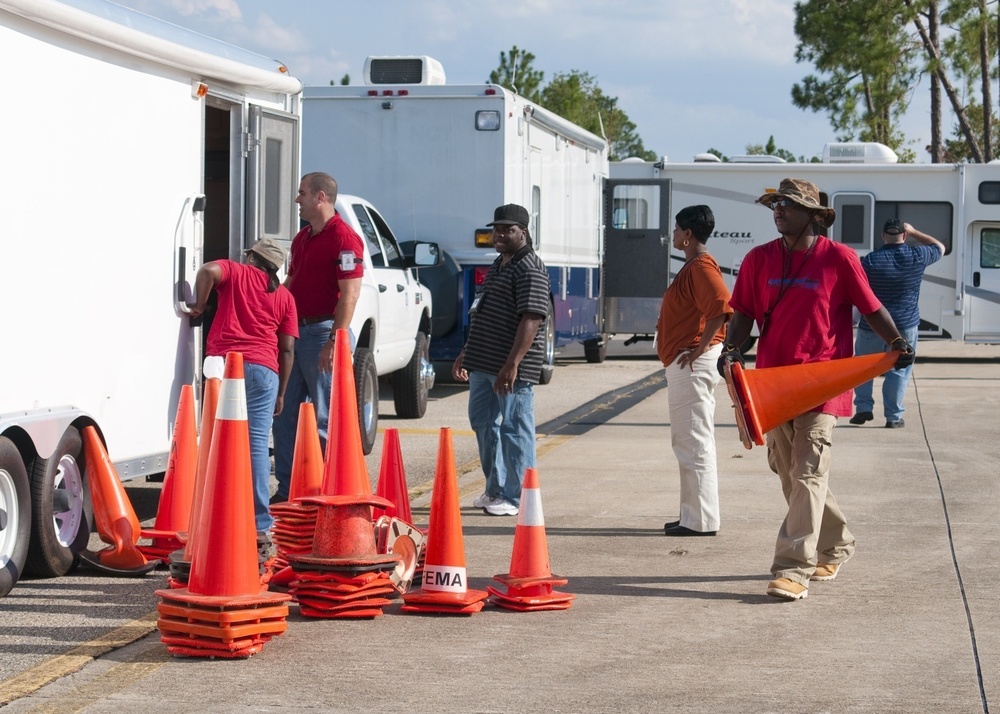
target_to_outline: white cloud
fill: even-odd
[[[210,21],[222,20],[238,22],[242,20],[242,13],[238,4],[235,0],[170,0],[170,6],[179,14],[186,17],[198,16]]]

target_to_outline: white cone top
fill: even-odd
[[[540,490],[541,489],[523,488],[517,518],[516,526],[544,526],[544,520]]]
[[[247,412],[245,386],[245,379],[222,379],[216,414],[216,420],[247,421]]]

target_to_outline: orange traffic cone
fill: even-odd
[[[203,397],[201,427],[194,489],[187,533],[184,538],[185,542],[183,549],[171,553],[169,557],[170,581],[172,586],[183,587],[187,584],[190,568],[190,562],[193,551],[192,542],[196,536],[195,532],[198,523],[208,466],[208,461],[222,380],[215,378],[208,378],[205,382]]]
[[[275,547],[274,570],[278,573],[288,565],[290,556],[311,553],[317,510],[317,505],[303,503],[298,500],[303,497],[319,495],[321,489],[324,468],[314,406],[311,402],[304,402],[300,405],[290,482],[288,502],[272,504],[269,509],[275,520],[270,532]],[[277,585],[287,584],[290,579],[287,573],[276,581],[273,577],[271,582]]]
[[[114,575],[143,575],[156,567],[158,560],[148,561],[136,547],[140,534],[140,524],[100,437],[93,426],[85,426],[83,432],[87,475],[90,481],[95,524],[101,540],[112,546],[96,552],[85,550],[80,553],[81,560],[98,570]]]
[[[384,509],[377,507],[373,510],[373,517],[378,518],[383,515],[398,518],[407,523],[412,523],[412,517],[405,472],[402,457],[398,430],[394,428],[387,428],[384,432],[379,478],[376,489],[376,494],[390,501],[393,505]]]
[[[158,627],[170,653],[187,656],[214,657],[246,657],[259,652],[269,639],[286,631],[288,595],[268,592],[260,586],[252,492],[252,480],[242,353],[231,352],[227,355],[225,375],[221,385],[201,506],[199,511],[187,588],[155,591],[163,600],[159,607]]]
[[[467,573],[453,449],[450,427],[440,430],[438,459],[433,489],[425,558],[420,591],[405,593],[403,611],[427,613],[470,614],[480,611],[489,592],[467,589]]]
[[[575,595],[553,591],[553,585],[566,585],[567,580],[551,574],[538,476],[536,468],[527,468],[525,474],[515,532],[509,574],[495,575],[494,579],[507,585],[508,593],[503,593],[492,587],[486,588],[494,598],[493,602],[503,608],[521,611],[558,610],[568,609]]]
[[[299,604],[300,614],[311,617],[338,618],[368,618],[381,615],[383,606],[390,603],[383,595],[394,591],[388,574],[395,570],[400,560],[398,555],[377,553],[371,506],[389,507],[391,502],[372,494],[363,453],[360,430],[357,419],[358,410],[349,339],[346,330],[339,330],[335,344],[326,461],[320,495],[302,497],[299,502],[318,506],[312,553],[288,557],[295,575],[288,589]]]
[[[749,370],[744,370],[739,363],[727,362],[724,371],[728,389],[734,405],[740,437],[745,447],[750,450],[753,444],[765,445],[764,434],[780,424],[792,419],[855,387],[884,373],[892,368],[900,352],[888,352],[827,361]]]
[[[166,561],[172,551],[184,547],[177,534],[188,530],[194,492],[198,457],[197,437],[193,386],[185,384],[181,387],[173,433],[171,451],[159,501],[154,528],[141,530],[141,537],[152,539],[152,545],[141,545],[137,548],[146,556]]]

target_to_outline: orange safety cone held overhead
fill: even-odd
[[[154,528],[142,530],[141,537],[153,539],[151,545],[140,545],[139,550],[147,556],[166,560],[171,552],[184,546],[177,535],[188,531],[194,493],[198,458],[197,433],[193,385],[186,384],[181,386],[173,432],[171,450],[160,496]]]
[[[507,609],[522,611],[551,610],[562,610],[570,608],[574,595],[553,590],[553,585],[565,585],[568,580],[551,574],[538,474],[536,468],[528,468],[525,473],[516,525],[509,573],[494,576],[495,580],[507,585],[508,591],[504,593],[492,587],[487,588],[493,597],[496,604]]]
[[[193,551],[192,543],[197,537],[196,532],[208,468],[208,461],[222,380],[218,378],[208,378],[205,382],[202,407],[202,414],[194,490],[188,528],[183,549],[170,554],[169,563],[172,582],[182,587],[187,584],[190,568],[190,562]]]
[[[248,424],[242,353],[230,352],[226,358],[225,376],[221,384],[201,505],[199,510],[187,588],[155,591],[163,600],[158,609],[161,616],[157,624],[168,650],[173,654],[203,657],[246,657],[258,652],[269,639],[286,631],[288,594],[269,593],[260,585],[254,517]]]
[[[758,369],[746,370],[738,363],[726,361],[724,370],[727,386],[733,402],[741,440],[747,449],[751,449],[753,444],[765,445],[764,435],[770,430],[891,369],[901,352],[893,351],[827,361]]]
[[[94,426],[85,426],[83,432],[87,475],[91,485],[91,497],[96,528],[101,539],[112,547],[95,552],[84,550],[79,554],[82,561],[103,572],[114,575],[143,575],[156,567],[158,560],[148,561],[136,547],[140,534],[140,524],[100,437]]]
[[[438,458],[432,496],[425,557],[420,590],[403,594],[404,603],[402,611],[427,613],[470,614],[480,611],[489,592],[467,589],[467,573],[453,449],[450,428],[442,428],[440,432]]]

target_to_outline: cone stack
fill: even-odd
[[[481,611],[488,592],[468,589],[466,564],[451,432],[448,427],[440,430],[438,458],[433,489],[424,566],[420,589],[403,595],[403,612],[455,614],[469,615]]]
[[[113,575],[143,575],[156,567],[158,560],[148,561],[136,547],[140,534],[139,522],[101,439],[93,425],[83,428],[83,436],[87,474],[91,484],[91,497],[96,528],[101,540],[111,546],[96,552],[85,550],[80,553],[81,560],[94,568]]]
[[[335,342],[331,402],[326,457],[320,495],[299,498],[302,503],[314,505],[318,508],[312,550],[308,555],[289,555],[293,575],[288,587],[303,616],[328,619],[371,618],[382,615],[382,608],[391,602],[385,596],[395,592],[390,576],[401,560],[398,555],[377,553],[371,506],[391,507],[390,501],[372,494],[362,447],[349,337],[346,330],[338,330]]]
[[[765,445],[764,435],[773,428],[811,410],[829,400],[891,369],[901,352],[892,351],[828,361],[746,370],[738,363],[727,361],[723,371],[733,403],[740,437],[746,449]]]
[[[311,553],[318,505],[302,502],[300,498],[320,495],[323,478],[323,462],[314,404],[304,401],[300,406],[290,483],[289,500],[283,503],[275,503],[270,506],[270,511],[274,519],[271,534],[276,550],[274,565],[276,575],[289,565],[289,557]],[[284,576],[271,580],[280,584]]]
[[[198,446],[198,455],[193,496],[188,529],[183,548],[170,553],[168,559],[170,575],[167,583],[172,587],[182,588],[186,586],[190,571],[190,562],[193,551],[192,542],[197,536],[196,532],[204,493],[213,432],[222,380],[215,378],[208,378],[205,382],[202,409],[201,431]]]
[[[179,656],[241,658],[260,652],[266,642],[287,630],[288,595],[268,592],[260,586],[252,494],[252,482],[242,353],[232,352],[227,355],[225,376],[221,385],[205,480],[205,486],[193,543],[188,588],[155,591],[162,601],[158,606],[160,617],[157,624],[169,652]]]
[[[553,586],[567,584],[567,580],[551,574],[549,560],[538,474],[535,468],[527,468],[525,474],[515,532],[510,568],[508,574],[496,575],[494,579],[507,585],[507,593],[502,592],[492,587],[487,588],[493,597],[492,602],[503,608],[520,611],[563,610],[571,606],[574,595],[553,590]]]
[[[192,385],[186,384],[181,387],[173,432],[170,454],[159,501],[154,528],[141,530],[141,537],[152,539],[152,544],[138,546],[139,550],[148,558],[167,562],[172,552],[183,547],[179,534],[188,532],[196,479],[198,452],[194,392]]]

